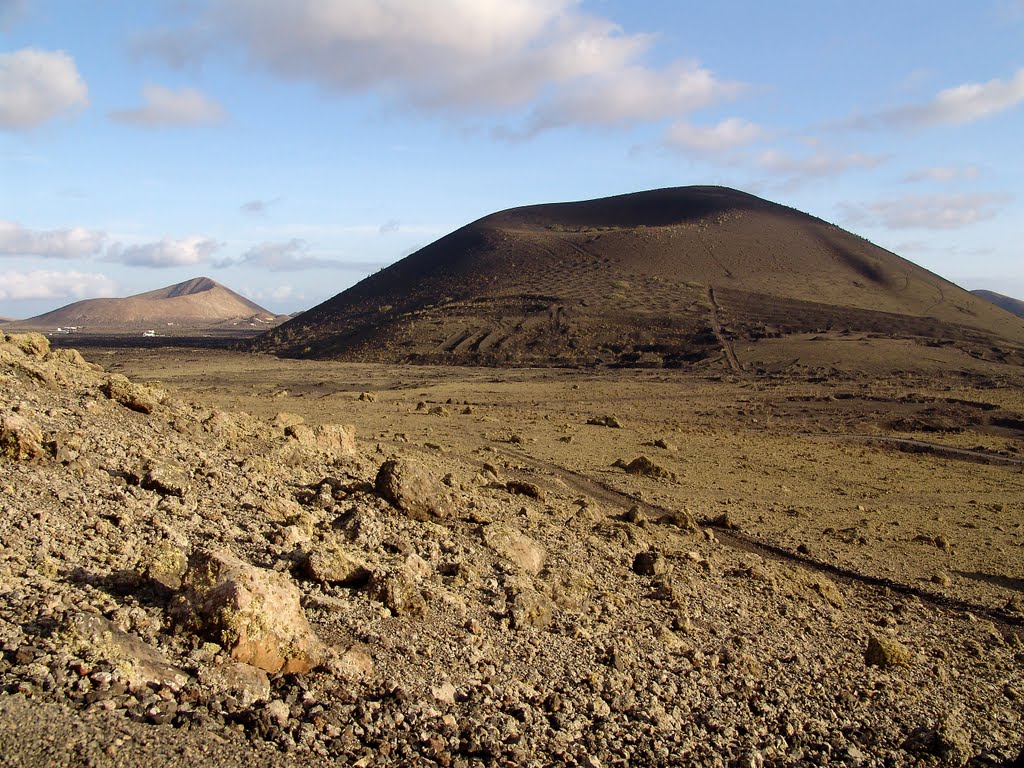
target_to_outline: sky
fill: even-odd
[[[470,221],[509,207],[695,184],[724,184],[798,208],[863,236],[969,289],[985,288],[1024,299],[1024,0],[644,0],[96,0],[0,0],[0,316],[26,318],[86,297],[134,295],[205,274],[278,313],[307,309]]]

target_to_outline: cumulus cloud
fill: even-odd
[[[338,267],[338,262],[308,255],[309,244],[298,237],[284,242],[265,242],[248,250],[238,259],[225,259],[216,263],[217,267],[223,268],[242,265],[259,268],[274,272],[297,271],[311,269]]]
[[[943,90],[929,104],[909,106],[889,113],[887,117],[890,122],[928,125],[942,123],[969,123],[1008,110],[1024,101],[1024,68],[1020,68],[1009,80],[994,79],[980,84],[969,83]]]
[[[684,122],[676,123],[669,128],[666,138],[669,145],[682,149],[706,152],[719,152],[735,149],[765,138],[766,132],[759,126],[751,122],[737,118],[729,118],[711,126],[699,126]]]
[[[695,62],[677,61],[660,68],[649,66],[642,60],[654,43],[651,35],[628,33],[610,20],[581,11],[578,0],[435,0],[426,3],[403,0],[325,0],[282,3],[277,0],[213,0],[206,16],[178,34],[185,42],[171,45],[172,33],[161,33],[150,52],[179,60],[183,51],[208,49],[201,39],[231,40],[244,49],[252,62],[282,77],[310,81],[335,92],[377,92],[393,102],[427,112],[499,112],[526,108],[530,113],[523,135],[575,122],[604,124],[673,117],[739,93],[743,86],[723,81]]]
[[[112,245],[107,251],[106,260],[119,262],[127,265],[158,268],[190,266],[198,265],[207,261],[211,255],[222,246],[210,238],[195,236],[182,239],[164,239],[156,242],[126,246],[119,244]]]
[[[754,155],[753,165],[772,176],[782,188],[792,190],[814,180],[833,177],[855,170],[868,170],[878,167],[889,158],[884,155],[876,155],[857,152],[845,153],[829,151],[824,149],[815,149],[809,153],[797,154],[777,149],[769,149]]]
[[[163,126],[181,126],[214,123],[223,119],[225,114],[221,106],[194,88],[183,88],[176,90],[156,85],[146,85],[142,92],[143,105],[133,109],[110,112],[110,118],[118,122],[154,127]]]
[[[66,112],[88,104],[88,91],[85,81],[78,72],[73,58],[62,51],[47,51],[36,49],[23,49],[15,52],[0,54],[0,128],[11,130],[24,130],[33,128]]]
[[[969,165],[960,167],[954,166],[938,166],[923,168],[913,172],[904,177],[904,182],[951,182],[963,180],[974,180],[980,176],[980,171],[977,166]]]
[[[56,299],[72,298],[79,299],[100,296],[110,296],[115,294],[115,282],[103,274],[72,271],[61,272],[55,271],[38,270],[25,273],[10,271],[0,272],[0,300]]]
[[[91,256],[98,252],[103,244],[106,236],[102,233],[78,227],[74,228],[53,230],[31,230],[11,221],[0,221],[0,255],[9,256],[33,256],[46,258],[71,259]]]
[[[844,219],[851,224],[864,225],[877,225],[890,229],[920,229],[945,230],[962,228],[994,217],[998,212],[998,206],[1006,201],[1005,196],[982,194],[962,194],[958,195],[917,195],[865,204],[840,203],[838,207]]]
[[[397,232],[400,230],[401,226],[400,221],[396,219],[391,219],[381,224],[379,231],[381,235]]]
[[[843,126],[852,128],[921,127],[966,124],[994,116],[1018,106],[1024,102],[1024,68],[1020,68],[1009,79],[993,79],[983,83],[966,83],[942,90],[928,102],[901,106],[865,117],[858,117],[845,122]]]

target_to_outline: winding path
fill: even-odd
[[[739,362],[731,343],[725,336],[723,332],[719,316],[719,306],[717,303],[713,287],[708,286],[707,293],[710,306],[710,321],[712,328],[722,347],[731,370],[738,372],[742,370]]]

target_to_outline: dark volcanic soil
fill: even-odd
[[[286,356],[357,361],[501,365],[614,365],[675,368],[730,357],[730,345],[809,332],[874,333],[912,339],[921,344],[956,343],[1024,363],[1024,322],[912,263],[820,219],[735,190],[716,186],[658,190],[591,201],[525,207],[497,213],[465,226],[263,336],[253,348]]]

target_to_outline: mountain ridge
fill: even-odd
[[[997,292],[986,290],[973,290],[971,293],[1019,317],[1024,318],[1024,301]]]
[[[252,348],[287,356],[392,362],[425,362],[508,365],[557,364],[683,364],[719,356],[731,341],[755,340],[778,333],[812,332],[831,328],[932,337],[1024,344],[1024,324],[935,274],[826,221],[738,190],[722,187],[698,186],[661,189],[584,201],[517,207],[485,216],[445,236],[257,339]]]
[[[30,328],[84,327],[88,329],[135,331],[151,325],[165,324],[192,327],[206,327],[246,318],[259,318],[264,322],[271,322],[275,315],[254,302],[207,277],[198,277],[169,286],[122,298],[97,298],[81,300],[33,317],[8,323],[7,327]]]

